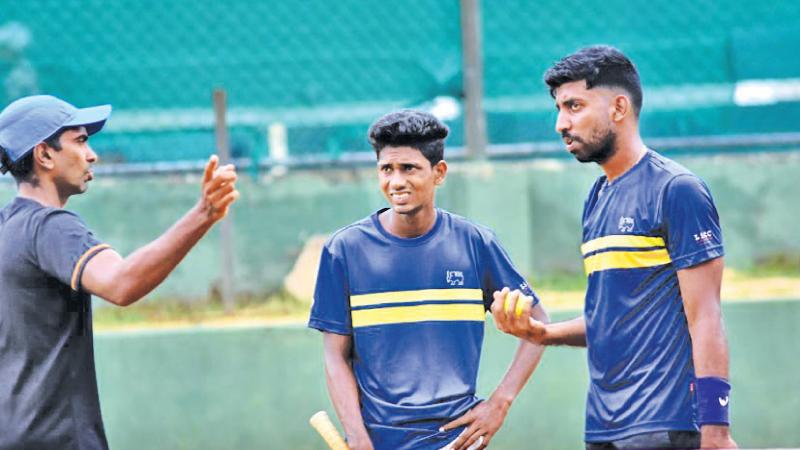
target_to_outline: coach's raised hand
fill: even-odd
[[[215,154],[209,160],[204,173],[201,198],[195,206],[158,238],[123,258],[117,252],[110,249],[99,253],[87,263],[81,279],[81,284],[85,290],[118,305],[124,306],[136,302],[161,283],[214,224],[225,216],[231,204],[238,198],[239,194],[235,188],[236,174],[233,165],[218,167],[218,159]]]
[[[231,204],[238,199],[239,193],[235,187],[237,176],[234,165],[230,164],[220,167],[217,155],[212,155],[206,165],[203,178],[202,187],[202,195],[198,205],[199,209],[213,224],[225,217]]]

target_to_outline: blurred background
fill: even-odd
[[[515,0],[292,1],[284,0],[0,0],[0,104],[28,94],[50,93],[81,107],[110,102],[115,110],[105,129],[91,141],[101,159],[90,192],[69,202],[100,237],[125,254],[158,236],[198,200],[199,172],[211,153],[227,152],[239,169],[241,198],[230,218],[198,245],[167,282],[142,303],[122,310],[96,303],[97,357],[103,411],[113,449],[322,449],[322,442],[305,423],[313,411],[331,408],[325,392],[319,335],[304,328],[321,243],[332,232],[385,205],[375,180],[374,155],[365,137],[370,122],[388,111],[408,107],[430,110],[450,126],[446,155],[452,169],[438,195],[438,205],[492,228],[558,319],[580,314],[584,281],[580,251],[582,201],[601,169],[573,161],[554,132],[555,109],[541,78],[550,64],[583,46],[601,43],[618,47],[637,64],[645,90],[641,129],[649,146],[689,167],[709,184],[721,216],[726,249],[725,312],[732,357],[734,436],[744,447],[800,447],[797,351],[800,340],[800,244],[795,237],[800,214],[800,134],[797,125],[800,114],[800,1],[662,0],[641,1]],[[585,352],[551,348],[491,448],[581,448],[586,375]],[[497,334],[489,318],[479,392],[486,397],[502,375],[514,349],[514,339]],[[11,177],[1,177],[0,199],[4,204],[16,191]],[[215,115],[213,91],[222,100]]]

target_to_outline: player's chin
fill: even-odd
[[[394,213],[404,215],[411,214],[417,210],[418,208],[414,205],[407,203],[398,204],[394,203],[396,204],[392,204],[392,209]]]

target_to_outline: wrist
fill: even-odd
[[[702,434],[709,436],[719,436],[721,437],[730,435],[730,429],[728,425],[702,425],[700,428]]]
[[[721,377],[709,376],[697,378],[695,381],[695,397],[697,409],[697,424],[702,427],[711,426],[721,426],[727,429],[729,422],[729,411],[730,393],[731,387],[727,379]]]
[[[513,394],[500,391],[495,391],[489,399],[489,401],[501,407],[505,411],[509,410],[515,398]]]
[[[550,331],[550,324],[544,324],[540,333],[538,337],[538,342],[542,345],[546,346],[553,345],[552,334]]]
[[[213,219],[207,206],[201,198],[190,210],[189,214],[193,222],[203,227],[211,227],[214,223]]]
[[[366,430],[358,432],[352,433],[345,433],[345,438],[347,443],[351,445],[362,445],[370,441]]]

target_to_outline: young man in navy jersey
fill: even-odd
[[[518,273],[492,231],[434,206],[436,188],[444,182],[448,167],[443,158],[444,142],[449,130],[431,114],[407,110],[381,116],[369,129],[369,139],[376,152],[379,184],[390,206],[336,232],[324,245],[309,326],[324,332],[325,369],[329,392],[352,450],[460,450],[485,448],[503,423],[510,406],[540,360],[543,347],[522,340],[508,372],[489,399],[482,401],[476,397],[476,383],[486,312],[492,301],[492,293],[504,286],[514,286],[531,299],[532,316],[545,323],[548,319],[531,288]]]
[[[706,184],[688,170],[644,146],[638,127],[642,98],[639,76],[632,62],[618,50],[605,46],[587,47],[558,61],[544,76],[559,113],[555,128],[578,161],[599,163],[605,173],[595,183],[584,206],[582,251],[588,280],[584,315],[570,321],[546,324],[523,314],[521,318],[505,314],[503,292],[497,292],[493,310],[499,329],[538,344],[587,346],[590,373],[585,438],[587,449],[670,448],[735,448],[730,432],[728,414],[730,385],[727,343],[721,319],[720,292],[723,264],[723,249],[718,215]]]

